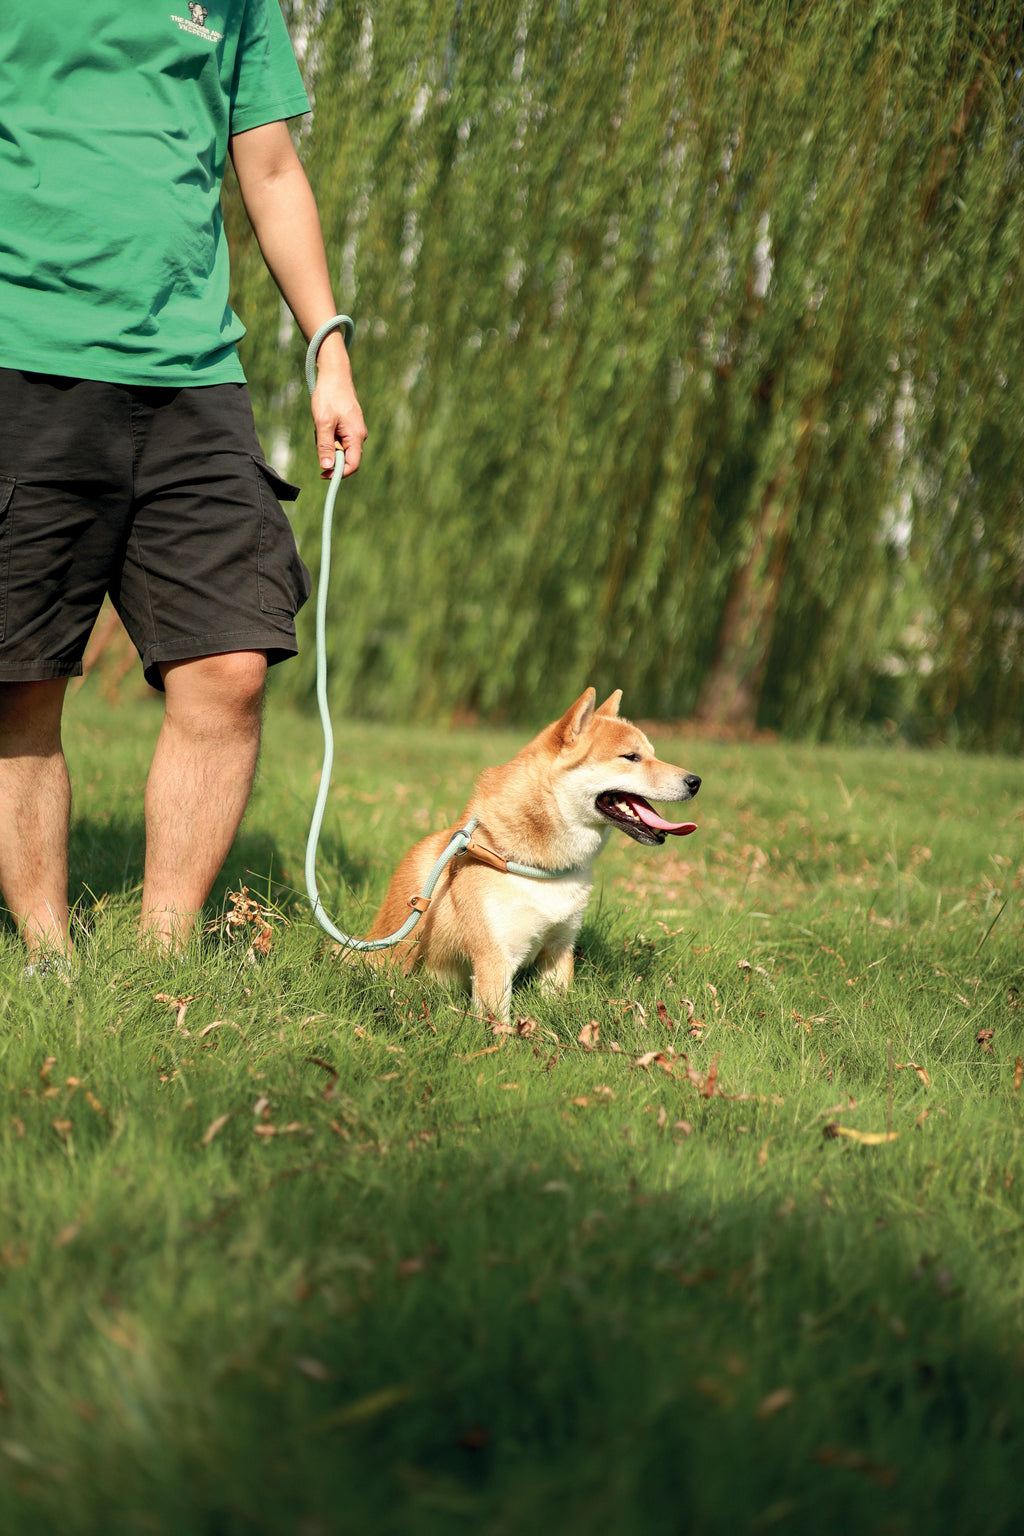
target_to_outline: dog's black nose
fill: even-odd
[[[692,797],[696,795],[701,785],[702,781],[699,776],[692,774],[685,774],[684,781]]]

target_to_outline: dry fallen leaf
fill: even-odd
[[[634,1012],[641,1023],[646,1027],[646,1010],[641,1002],[618,998],[606,998],[606,1002],[621,1009],[626,1012]]]
[[[215,1118],[209,1125],[200,1140],[200,1145],[205,1147],[210,1145],[214,1139],[231,1117],[230,1113],[225,1113]]]
[[[705,1081],[700,1090],[702,1096],[706,1098],[712,1097],[716,1091],[716,1085],[718,1073],[718,1056],[716,1055],[711,1064]]]
[[[977,1042],[981,1047],[983,1052],[993,1055],[993,1049],[992,1042],[994,1034],[993,1030],[989,1028],[984,1028],[979,1030],[976,1037]]]
[[[592,1020],[581,1028],[578,1037],[578,1043],[582,1044],[586,1050],[593,1050],[597,1048],[600,1036],[600,1028],[597,1020]]]
[[[752,965],[749,961],[743,960],[737,961],[737,969],[746,973],[755,973],[760,975],[770,982],[770,976],[768,971],[763,967],[759,965]],[[748,974],[748,980],[750,979]]]
[[[1016,1059],[1013,1084],[1013,1092],[1018,1093],[1024,1080],[1024,1057],[1018,1056]]]
[[[425,1250],[420,1254],[409,1257],[399,1262],[396,1267],[396,1274],[400,1277],[408,1277],[422,1272],[426,1269],[428,1262],[437,1257],[439,1251],[436,1245],[428,1244]]]
[[[821,1465],[838,1467],[847,1470],[863,1472],[883,1488],[891,1486],[896,1476],[894,1469],[886,1464],[873,1462],[861,1452],[825,1444],[815,1453],[813,1459]]]
[[[841,1125],[837,1122],[829,1122],[823,1128],[823,1133],[826,1138],[844,1137],[863,1145],[880,1145],[894,1142],[899,1136],[899,1132],[872,1133],[860,1131],[854,1128]]]
[[[97,1319],[96,1326],[109,1340],[120,1347],[130,1351],[135,1351],[138,1346],[138,1340],[130,1320],[121,1313],[117,1313],[112,1320]]]
[[[335,1086],[338,1080],[338,1072],[329,1061],[317,1056],[308,1056],[307,1061],[320,1067],[330,1075],[330,1080],[322,1091],[321,1096],[325,1101],[331,1101],[335,1094]]]
[[[21,1442],[6,1438],[0,1440],[0,1451],[11,1460],[30,1467],[35,1464],[36,1458],[30,1449]]]
[[[249,932],[250,944],[246,959],[255,960],[255,954],[269,955],[273,942],[273,930],[267,918],[266,911],[250,894],[248,888],[243,886],[239,892],[228,892],[228,897],[235,904],[225,917],[225,927],[229,933],[234,929],[244,929]]]
[[[781,1387],[767,1394],[761,1401],[756,1410],[757,1418],[766,1419],[771,1417],[781,1410],[791,1405],[795,1397],[794,1391],[786,1387]]]
[[[926,1088],[930,1086],[930,1078],[927,1070],[915,1062],[910,1062],[904,1063],[894,1063],[895,1070],[900,1071],[907,1069],[913,1070],[918,1076]]]
[[[327,1381],[332,1377],[329,1369],[324,1363],[313,1357],[307,1356],[296,1356],[293,1362],[297,1370],[310,1379],[323,1382]]]
[[[181,1028],[189,1004],[195,1000],[195,995],[180,997],[165,993],[154,994],[154,1000],[165,1004],[176,1009],[176,1028]]]
[[[667,1075],[672,1075],[673,1067],[669,1055],[662,1051],[653,1050],[643,1053],[635,1059],[633,1065],[645,1069],[654,1064],[660,1066]]]

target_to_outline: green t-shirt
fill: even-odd
[[[277,0],[204,0],[203,4],[158,0],[122,0],[108,8],[86,0],[32,0],[5,7],[0,39],[0,366],[129,384],[202,385],[243,379],[235,345],[245,330],[228,305],[228,254],[219,201],[230,135],[308,111],[310,107]]]

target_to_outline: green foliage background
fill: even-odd
[[[291,10],[316,108],[302,151],[320,204],[339,306],[357,317],[356,375],[371,431],[364,471],[344,489],[332,602],[332,702],[361,715],[435,717],[459,710],[529,721],[550,717],[585,683],[623,687],[632,715],[688,716],[725,675],[745,688],[749,723],[827,736],[888,716],[910,735],[1014,750],[1024,736],[1024,511],[1019,464],[1024,398],[1022,42],[1017,0],[797,4],[789,0],[557,0],[331,0]],[[243,354],[265,435],[290,446],[291,472],[307,486],[296,517],[307,562],[314,566],[321,498],[301,377],[302,338],[282,331],[280,303],[229,193],[237,304],[250,330]],[[313,656],[309,644],[290,686],[309,691]]]

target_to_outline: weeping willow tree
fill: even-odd
[[[974,78],[959,102],[947,139],[934,149],[931,171],[925,185],[924,224],[932,237],[922,259],[922,285],[930,323],[911,329],[904,355],[912,374],[915,406],[907,468],[913,500],[914,557],[921,571],[924,626],[932,641],[924,657],[918,703],[923,728],[974,745],[1024,746],[1024,334],[1024,197],[1024,82],[1019,49],[1020,17],[1014,30],[990,35],[973,59]]]
[[[1015,1],[799,4],[791,0],[556,0],[329,0],[293,11],[316,110],[302,149],[320,204],[340,303],[357,317],[357,377],[371,432],[363,471],[345,487],[333,586],[332,687],[338,707],[369,714],[471,712],[536,720],[588,682],[624,687],[629,710],[823,734],[862,721],[878,706],[880,677],[895,677],[905,719],[995,745],[1017,740],[1023,656],[1019,479],[1014,462],[1021,436],[1022,55]],[[250,329],[243,355],[267,435],[290,444],[292,472],[308,485],[298,523],[310,559],[320,498],[301,377],[301,340],[281,327],[280,307],[229,200],[238,305]]]

